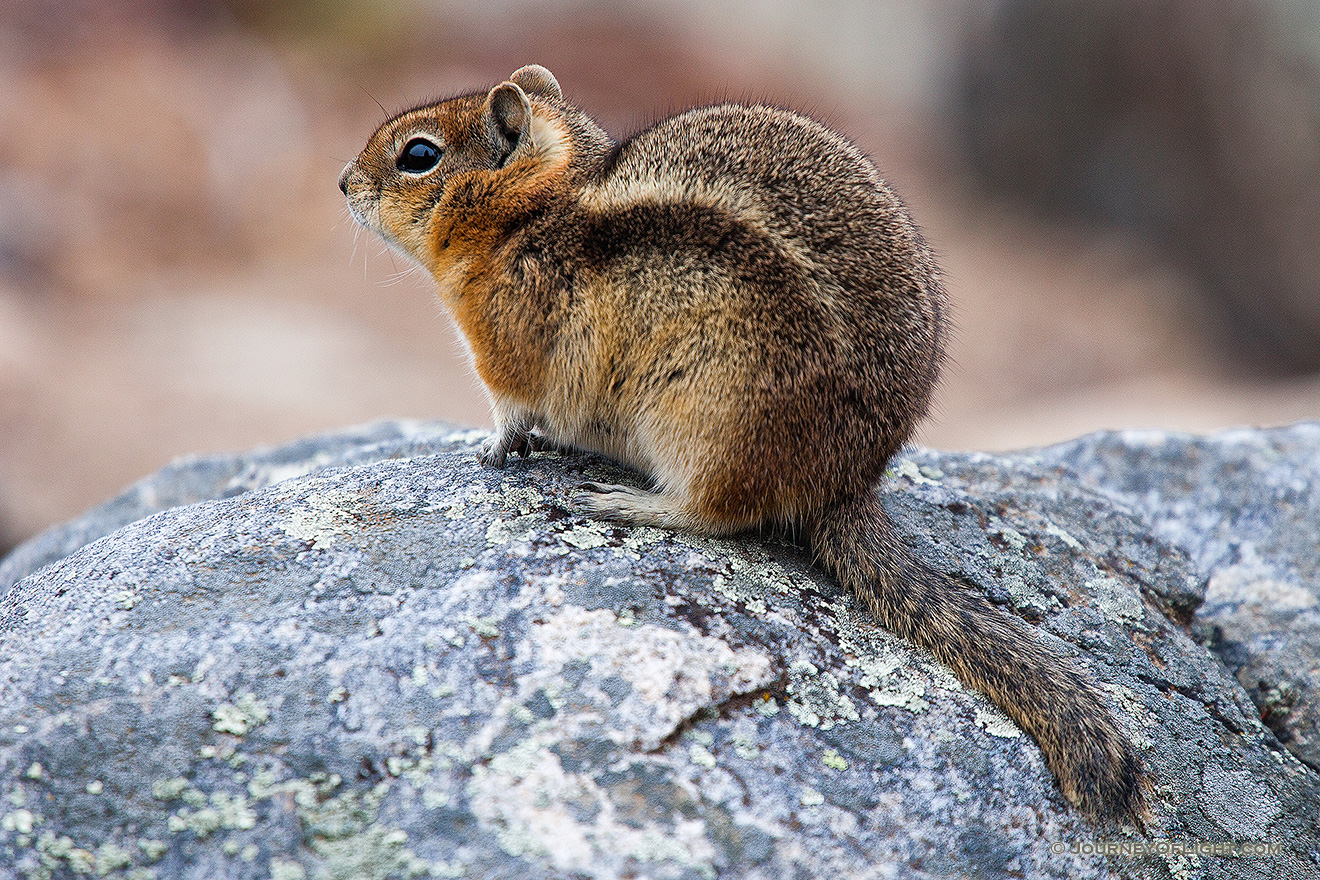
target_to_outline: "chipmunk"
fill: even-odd
[[[1139,760],[1094,685],[1022,623],[914,556],[898,536],[876,490],[887,466],[927,410],[943,357],[949,319],[946,295],[931,250],[874,165],[845,138],[809,118],[765,105],[722,104],[682,112],[618,143],[566,99],[550,71],[532,64],[492,89],[410,109],[384,122],[338,180],[354,218],[431,273],[489,393],[497,431],[482,449],[481,462],[502,468],[510,451],[527,454],[544,442],[603,453],[644,473],[651,488],[587,484],[574,502],[592,517],[716,536],[786,526],[805,536],[819,563],[856,594],[886,628],[929,650],[968,685],[986,694],[1038,742],[1067,799],[1098,821],[1144,821],[1146,784]]]

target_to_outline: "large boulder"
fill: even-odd
[[[792,544],[772,536],[717,540],[588,521],[566,507],[576,483],[630,478],[597,457],[545,453],[496,472],[475,463],[480,435],[437,424],[386,423],[248,455],[181,462],[74,522],[17,549],[0,570],[0,876],[156,878],[619,877],[1320,877],[1320,778],[1315,764],[1320,426],[1199,438],[1161,434],[1098,435],[1049,449],[999,456],[913,451],[896,463],[886,502],[915,550],[1029,620],[1100,683],[1150,769],[1155,814],[1147,836],[1095,827],[1066,804],[1033,741],[931,657],[878,628]]]

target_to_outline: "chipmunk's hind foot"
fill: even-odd
[[[678,494],[664,491],[656,492],[623,485],[590,483],[582,483],[573,499],[574,509],[591,517],[636,526],[646,526],[708,534],[720,531],[694,516],[685,500]]]

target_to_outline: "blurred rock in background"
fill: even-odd
[[[1008,118],[968,91],[967,82],[1014,82],[994,48],[1025,53],[1007,35],[1032,23],[1028,13],[961,0],[840,0],[824,5],[804,0],[569,0],[523,4],[507,0],[229,0],[0,0],[0,541],[13,542],[70,517],[179,455],[241,449],[385,416],[490,424],[485,398],[425,277],[351,224],[335,181],[388,110],[491,84],[533,60],[551,67],[569,95],[619,138],[682,107],[729,98],[767,100],[807,110],[847,133],[871,154],[906,200],[943,259],[961,327],[935,413],[920,438],[933,446],[992,450],[1062,440],[1099,427],[1148,426],[1202,431],[1242,422],[1275,423],[1320,416],[1320,379],[1250,376],[1217,352],[1202,289],[1240,276],[1247,291],[1302,290],[1282,283],[1318,251],[1274,236],[1280,229],[1314,233],[1316,177],[1303,160],[1316,135],[1282,66],[1216,69],[1220,88],[1272,95],[1266,107],[1245,99],[1206,109],[1214,94],[1189,91],[1187,114],[1215,114],[1200,142],[1195,131],[1148,141],[1136,122],[1110,132],[1099,169],[1053,171],[1043,158],[967,162],[960,135]],[[1209,244],[1157,232],[1171,212],[1141,205],[1135,196],[1152,189],[1167,204],[1197,169],[1178,149],[1230,157],[1238,164],[1206,166],[1238,183],[1264,179],[1252,193],[1294,197],[1289,216],[1261,202],[1257,254],[1275,254],[1275,268],[1208,274],[1184,255],[1232,256],[1224,229],[1208,222]],[[1134,82],[1174,77],[1179,65],[1219,32],[1194,14],[1199,5],[1155,5],[1133,17],[1189,36],[1154,40],[1169,57],[1141,60],[1086,3],[1058,5],[1056,29],[1091,28]],[[1090,201],[1112,206],[1055,220],[997,184],[1018,160],[1035,176],[1083,186]],[[1086,46],[1054,37],[1030,45],[1034,67],[1090,71]],[[1055,104],[1015,104],[1027,129],[1074,130],[1071,99]],[[1147,114],[1172,127],[1182,85],[1171,83]],[[1232,21],[1275,21],[1243,5]],[[1297,370],[1304,352],[1267,361]],[[1289,38],[1317,40],[1315,29],[1292,26]],[[1300,333],[1306,320],[1294,315],[1283,326]]]
[[[1007,0],[977,19],[967,34],[954,107],[961,145],[978,175],[995,191],[1023,199],[1048,217],[1066,215],[1112,224],[1151,241],[1193,277],[1221,336],[1245,365],[1272,373],[1304,373],[1320,369],[1320,6],[1310,0]]]

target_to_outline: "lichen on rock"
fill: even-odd
[[[0,562],[0,863],[22,878],[223,876],[248,878],[555,877],[983,876],[988,877],[1316,876],[1320,784],[1314,761],[1312,653],[1320,447],[1319,427],[1215,436],[1097,435],[1058,447],[1000,456],[912,451],[897,462],[885,502],[915,550],[1027,620],[1096,679],[1141,751],[1154,783],[1151,840],[1279,842],[1277,857],[1056,854],[1052,848],[1101,833],[1064,802],[1034,742],[931,657],[880,629],[795,546],[771,535],[718,540],[589,521],[566,506],[580,481],[628,481],[629,475],[597,457],[541,453],[496,472],[476,465],[477,435],[441,425],[388,422],[243,455],[181,462]]]

